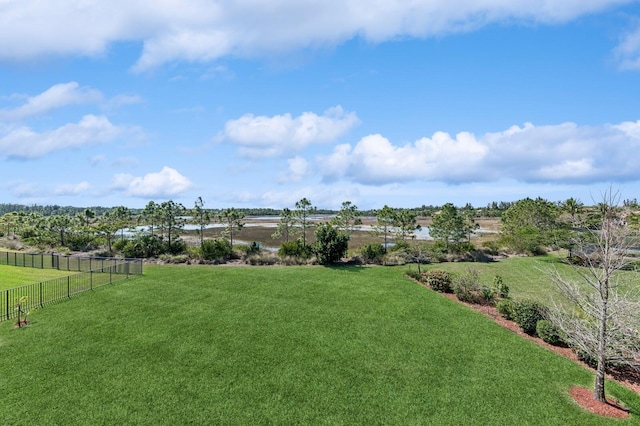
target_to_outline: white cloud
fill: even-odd
[[[614,180],[620,182],[640,179],[640,174],[634,154],[640,151],[640,121],[622,123],[617,125],[579,126],[573,123],[545,126],[538,126],[528,123],[521,127],[514,126],[502,132],[488,133],[480,137],[464,132],[452,137],[448,133],[437,132],[430,138],[423,138],[412,144],[397,147],[381,135],[369,135],[354,145],[336,145],[332,154],[318,159],[326,181],[345,179],[360,183],[378,185],[398,182],[417,181],[437,181],[456,184],[511,179],[523,182],[590,183]]]
[[[46,55],[101,55],[112,44],[118,42],[143,42],[143,51],[134,67],[136,71],[143,71],[170,61],[209,61],[226,55],[257,56],[309,47],[332,46],[355,37],[377,42],[404,37],[423,37],[470,30],[496,22],[554,23],[567,21],[583,15],[633,1],[629,0],[546,0],[535,2],[523,0],[465,0],[454,2],[443,0],[417,0],[413,2],[349,0],[328,0],[321,2],[242,0],[215,2],[203,0],[165,0],[158,2],[143,0],[115,0],[108,2],[87,2],[76,0],[59,0],[55,2],[43,2],[35,0],[9,0],[0,3],[0,59],[19,60],[38,59]]]
[[[347,113],[339,106],[326,110],[322,116],[307,111],[294,119],[290,114],[277,115],[270,117],[247,114],[235,120],[231,120],[226,123],[224,132],[220,137],[240,146],[240,153],[244,155],[254,157],[273,156],[301,150],[313,143],[330,142],[343,135],[360,122],[354,112]]]
[[[153,173],[149,173],[141,177],[136,177],[129,174],[118,174],[113,177],[112,184],[112,188],[119,191],[122,191],[129,196],[145,198],[168,197],[179,195],[192,188],[192,182],[176,170],[166,166],[159,172]]]
[[[22,105],[13,109],[0,109],[0,121],[15,121],[46,113],[52,110],[66,106],[89,103],[96,103],[102,100],[102,95],[99,91],[86,87],[80,87],[77,82],[70,82],[68,83],[58,84],[35,96],[30,97],[26,97],[26,102]],[[13,97],[18,98],[18,96]]]
[[[79,195],[85,192],[90,188],[90,184],[85,181],[75,184],[62,184],[57,186],[54,190],[54,195]]]
[[[77,123],[70,123],[49,132],[38,133],[26,126],[10,129],[3,136],[0,132],[0,155],[12,158],[31,159],[41,157],[54,151],[107,142],[113,139],[124,130],[115,126],[104,116],[86,115]]]
[[[360,201],[359,196],[359,189],[353,186],[340,185],[326,185],[308,186],[286,190],[270,190],[262,192],[234,192],[218,196],[231,204],[236,204],[240,203],[249,206],[261,206],[273,208],[294,207],[296,202],[304,198],[310,200],[314,206],[322,208],[339,208],[343,202],[349,200],[356,204]]]
[[[288,160],[288,168],[287,172],[280,175],[278,179],[279,183],[295,183],[299,182],[309,174],[310,170],[309,164],[307,160],[301,157],[297,156]]]

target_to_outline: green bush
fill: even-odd
[[[551,322],[547,320],[542,319],[537,322],[536,327],[536,332],[539,337],[545,342],[555,346],[562,345],[564,342],[556,326]]]
[[[318,262],[324,265],[336,262],[346,255],[348,249],[349,235],[340,231],[329,223],[320,223],[316,228],[315,232],[316,242],[314,245],[314,251],[318,260]]]
[[[513,301],[507,299],[503,299],[498,301],[495,306],[497,310],[505,319],[510,320],[514,320],[514,305],[515,305]]]
[[[205,240],[202,245],[202,255],[203,259],[208,260],[223,260],[228,259],[232,257],[233,253],[232,247],[230,243],[227,239],[213,239],[211,240]]]
[[[538,321],[544,319],[544,315],[545,307],[539,303],[531,300],[523,300],[515,303],[514,308],[514,320],[521,327],[522,331],[530,335],[536,335],[536,328]]]
[[[509,286],[504,283],[503,278],[499,275],[495,275],[493,281],[493,290],[496,295],[500,298],[505,299],[509,297]]]
[[[277,254],[281,257],[291,257],[296,258],[305,259],[309,258],[312,254],[312,250],[310,246],[303,245],[302,241],[298,239],[299,240],[283,242],[280,247]]]
[[[422,274],[421,280],[429,285],[433,290],[444,293],[453,293],[452,280],[451,273],[441,270],[435,269],[426,272]]]
[[[384,246],[379,243],[371,243],[362,247],[359,251],[365,263],[371,263],[380,264],[385,254]]]
[[[147,258],[156,257],[166,252],[166,246],[159,236],[155,235],[147,235],[136,236],[134,239],[128,241],[122,250],[123,255],[128,258]]]
[[[456,277],[454,281],[453,291],[457,298],[461,301],[474,304],[482,304],[487,302],[479,282],[479,273],[476,269],[470,268],[467,272]]]

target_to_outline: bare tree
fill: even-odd
[[[574,267],[578,278],[572,279],[555,270],[551,272],[551,278],[563,296],[572,306],[556,301],[548,313],[549,318],[566,336],[567,343],[597,361],[595,384],[593,394],[594,399],[605,402],[605,376],[608,366],[613,364],[640,367],[640,298],[637,273],[622,271],[630,266],[628,254],[636,240],[625,220],[626,211],[618,206],[620,199],[619,193],[610,190],[603,195],[600,205],[602,211],[601,220],[596,228],[587,230],[577,235],[574,250],[583,265]]]

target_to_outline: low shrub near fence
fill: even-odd
[[[0,264],[47,269],[57,269],[73,271],[80,271],[79,273],[10,289],[0,291],[0,321],[9,320],[17,316],[16,303],[20,300],[24,301],[21,309],[28,311],[70,298],[75,295],[111,283],[126,279],[131,275],[142,275],[142,259],[99,258],[67,256],[52,254],[34,254],[7,252],[0,252]]]

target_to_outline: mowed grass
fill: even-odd
[[[559,293],[549,276],[549,272],[556,270],[563,276],[581,282],[579,276],[574,267],[563,262],[556,253],[543,256],[529,257],[513,257],[494,262],[483,263],[455,262],[431,264],[422,266],[425,270],[440,269],[457,274],[465,274],[470,268],[479,271],[479,280],[482,285],[491,287],[495,276],[500,275],[505,283],[510,287],[510,296],[515,299],[533,299],[549,304],[553,298],[558,298]],[[640,282],[640,273],[629,271],[622,271],[618,273],[629,275],[631,279]],[[406,267],[417,271],[417,265],[411,265]]]
[[[74,272],[62,271],[54,269],[46,269],[0,265],[0,290],[8,289],[22,286],[42,281],[74,274]]]
[[[150,425],[203,424],[561,424],[600,425],[609,421],[587,412],[574,403],[566,391],[573,385],[592,386],[593,373],[504,329],[473,310],[445,298],[403,277],[405,268],[365,267],[357,268],[275,267],[147,266],[144,274],[36,312],[29,327],[15,330],[8,322],[0,324],[0,379],[2,424],[146,424]],[[615,384],[609,384],[608,391],[630,407],[632,416],[624,424],[639,424],[640,396]]]

